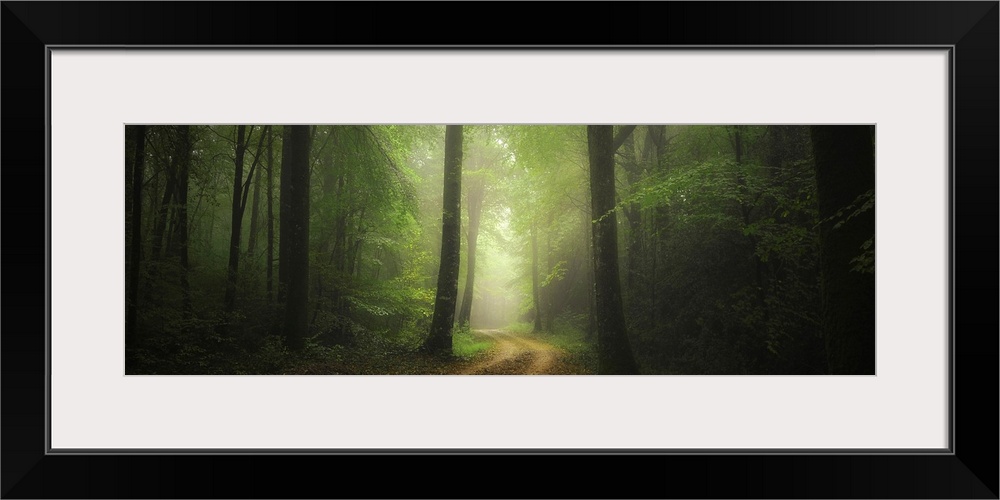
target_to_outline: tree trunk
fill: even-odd
[[[259,218],[259,214],[261,183],[261,169],[257,169],[254,174],[253,187],[253,199],[251,207],[251,212],[247,250],[247,257],[252,262],[256,261],[254,254],[255,253],[260,230]],[[262,141],[268,134],[269,130],[262,137]],[[259,156],[262,151],[258,151]]]
[[[639,249],[639,242],[640,234],[639,229],[641,222],[641,206],[636,200],[621,207],[622,214],[625,216],[627,229],[625,240],[625,257],[626,271],[623,284],[625,297],[626,307],[636,289],[640,272]],[[643,168],[635,154],[635,134],[629,134],[623,142],[622,157],[620,164],[625,175],[629,190],[634,190],[636,185],[642,177]]]
[[[333,343],[345,343],[349,336],[347,328],[346,302],[341,290],[346,282],[347,252],[348,211],[352,208],[349,202],[340,204],[342,208],[337,216],[334,226],[334,243],[331,258],[334,278],[331,289],[331,300],[337,320],[334,327],[333,338]],[[342,200],[346,198],[345,181],[346,172],[342,167],[337,178],[337,197]]]
[[[665,294],[659,293],[659,289],[667,283],[666,273],[667,269],[667,247],[669,240],[669,208],[664,204],[652,208],[651,227],[651,236],[649,244],[650,262],[652,269],[649,280],[649,301],[651,305],[649,313],[649,322],[653,327],[665,321],[669,314],[670,305],[665,298]],[[660,174],[668,172],[665,163],[666,151],[666,125],[648,126],[646,143],[648,147],[643,156],[644,161],[650,164],[651,171]]]
[[[246,149],[246,125],[238,125],[237,130],[237,136],[235,146],[235,171],[233,181],[233,187],[231,209],[231,230],[225,299],[224,303],[227,315],[231,315],[235,306],[235,302],[241,233],[242,212],[240,202],[242,195],[243,169]]]
[[[264,144],[265,134],[261,134],[253,161],[245,181],[243,181],[243,165],[249,141],[249,136],[244,138],[245,126],[240,125],[238,129],[236,147],[235,171],[234,178],[229,261],[227,277],[227,287],[225,299],[225,308],[227,315],[231,315],[235,307],[236,292],[238,281],[238,269],[242,232],[242,219],[245,212],[249,190],[249,185],[254,177]],[[270,127],[265,126],[265,131]],[[253,127],[250,132],[252,136]]]
[[[817,198],[821,223],[819,230],[822,309],[821,322],[825,338],[829,373],[834,374],[876,374],[875,273],[854,272],[852,260],[863,252],[862,245],[875,236],[875,213],[874,208],[848,220],[838,227],[833,227],[854,211],[848,210],[838,217],[838,212],[858,201],[858,197],[875,188],[875,171],[872,135],[874,126],[811,126],[811,134],[816,167]]]
[[[343,207],[337,217],[334,226],[334,242],[331,260],[334,269],[339,273],[344,273],[346,266],[346,249],[347,227],[347,213],[350,208],[348,204],[342,204]],[[337,179],[337,197],[343,199],[345,192],[345,178],[344,173],[342,170]]]
[[[333,201],[340,195],[336,192],[338,177],[338,172],[342,167],[339,163],[336,153],[339,147],[338,134],[338,130],[341,126],[331,126],[329,130],[329,136],[330,148],[324,147],[322,153],[319,158],[319,168],[322,185],[322,194],[323,206],[337,206]],[[329,255],[332,251],[333,239],[333,232],[326,231],[320,243],[319,252],[323,255]],[[336,214],[331,213],[331,216]]]
[[[457,288],[460,263],[461,189],[463,125],[448,125],[446,129],[442,227],[442,241],[440,265],[434,312],[429,336],[424,344],[424,349],[437,354],[450,354],[452,350],[452,335],[457,297]]]
[[[625,237],[626,251],[626,273],[624,283],[624,303],[633,328],[644,329],[645,325],[640,322],[646,317],[641,313],[649,310],[651,305],[648,301],[649,296],[646,285],[648,269],[642,244],[644,240],[643,227],[643,219],[641,205],[637,202],[632,202],[622,207],[622,212],[625,217],[628,230]],[[630,189],[634,189],[643,177],[643,166],[635,154],[635,134],[630,134],[623,144],[625,148],[623,152],[624,160],[622,164]],[[647,144],[643,152],[649,149]]]
[[[293,350],[301,350],[304,346],[308,321],[307,309],[308,305],[309,207],[309,163],[310,133],[308,125],[293,125],[285,127],[282,157],[279,234],[280,255],[279,270],[279,297],[283,299],[284,311],[284,334],[287,346]]]
[[[156,260],[162,259],[162,253],[164,234],[167,230],[168,218],[171,205],[174,200],[176,184],[176,172],[178,158],[175,154],[168,165],[166,175],[166,181],[164,189],[164,194],[158,209],[154,223],[151,247],[151,259]]]
[[[183,310],[188,317],[193,313],[189,279],[189,251],[188,218],[187,214],[189,174],[192,152],[192,147],[190,135],[190,126],[180,126],[178,186],[178,208],[177,212],[178,224],[178,248],[181,271],[180,279],[183,301]]]
[[[592,232],[592,213],[590,207],[586,207],[586,211],[583,214],[584,233],[587,237],[586,250],[585,254],[586,260],[586,274],[587,306],[588,318],[585,339],[591,341],[595,334],[597,329],[595,296],[594,291],[595,282],[594,277],[594,268],[593,264],[594,260]]]
[[[144,175],[145,153],[145,125],[138,125],[132,127],[135,142],[134,159],[132,163],[132,193],[130,218],[131,222],[130,255],[128,305],[126,320],[126,331],[130,335],[136,335],[136,326],[142,240],[141,236],[142,206],[142,184]]]
[[[483,203],[485,195],[485,182],[481,179],[477,179],[467,192],[469,223],[467,234],[468,247],[467,252],[467,272],[463,299],[458,318],[458,325],[463,326],[471,321],[472,303],[474,299],[474,285],[477,243]]]
[[[589,125],[587,129],[592,207],[593,233],[596,312],[600,374],[634,374],[638,373],[629,342],[623,308],[618,263],[617,234],[617,220],[615,212],[615,180],[613,140],[613,126]]]
[[[273,288],[273,267],[274,257],[273,253],[274,231],[273,192],[273,171],[274,167],[273,154],[273,129],[269,128],[267,132],[268,137],[267,154],[267,160],[268,164],[267,173],[267,227],[266,284],[268,303],[272,304],[274,299]]]
[[[532,280],[533,301],[535,310],[534,321],[534,332],[541,332],[543,329],[539,279],[538,272],[539,262],[538,256],[537,229],[534,220],[531,226],[530,238],[531,236],[532,262],[531,268]]]

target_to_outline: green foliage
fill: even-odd
[[[546,287],[553,283],[563,279],[566,275],[567,265],[567,261],[563,260],[555,263],[541,281],[540,286]]]
[[[674,138],[663,166],[647,169],[647,176],[629,185],[616,210],[638,204],[644,218],[655,220],[656,227],[635,247],[655,256],[656,273],[649,281],[651,290],[626,290],[626,303],[648,303],[630,318],[639,362],[657,373],[814,373],[822,371],[822,344],[818,334],[818,228],[814,172],[805,128],[740,127],[743,155],[739,162],[733,152],[735,129],[722,127],[672,128]],[[636,287],[648,282],[636,278]]]
[[[851,263],[855,265],[852,268],[853,271],[864,273],[875,273],[875,260],[874,237],[872,237],[865,241],[861,246],[862,254],[852,259]]]
[[[869,190],[858,196],[855,201],[839,210],[836,214],[823,222],[836,221],[833,226],[834,230],[838,229],[855,218],[869,211],[874,209],[875,199],[874,190]],[[874,235],[865,241],[860,247],[861,253],[856,257],[851,260],[853,271],[863,273],[870,274],[875,272],[875,254]]]
[[[855,201],[839,210],[835,215],[827,220],[835,220],[837,221],[832,228],[837,229],[854,218],[874,208],[875,199],[874,194],[874,190],[869,190],[858,196]],[[845,218],[843,214],[848,214]]]

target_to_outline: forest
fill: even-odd
[[[124,130],[125,370],[127,375],[418,375],[500,374],[557,375],[874,375],[875,367],[875,126],[866,125],[387,125],[126,125]]]

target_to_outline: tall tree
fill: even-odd
[[[254,255],[259,237],[260,227],[259,219],[260,215],[261,178],[261,172],[262,168],[258,168],[254,174],[253,187],[253,200],[251,206],[251,210],[248,242],[247,247],[247,257],[255,260]],[[270,127],[266,125],[261,137],[262,141],[268,139]],[[259,149],[258,155],[264,152]]]
[[[266,288],[268,303],[272,304],[274,299],[273,288],[273,269],[274,257],[273,253],[274,231],[273,192],[273,173],[274,169],[273,152],[273,129],[268,126],[267,135],[267,210],[267,239],[266,262]]]
[[[242,215],[240,202],[242,190],[244,160],[247,147],[246,125],[238,125],[237,130],[234,161],[235,167],[231,207],[231,238],[230,238],[226,288],[224,303],[226,312],[231,314],[235,305],[235,298],[237,282]]]
[[[658,325],[663,318],[667,317],[670,306],[669,302],[660,298],[657,283],[666,282],[667,268],[665,255],[669,239],[669,231],[668,227],[669,215],[668,207],[664,203],[652,208],[651,234],[651,240],[648,245],[648,252],[653,270],[647,278],[650,308],[648,312],[649,316],[648,325]],[[646,126],[647,135],[642,153],[643,162],[648,165],[651,171],[661,175],[667,172],[666,163],[666,147],[668,142],[665,125]]]
[[[474,286],[477,244],[479,232],[482,209],[486,191],[486,185],[485,178],[481,175],[475,177],[468,187],[467,194],[469,221],[467,233],[467,240],[468,244],[467,251],[466,278],[463,298],[458,318],[458,324],[463,325],[469,322],[471,318],[472,304],[474,296]]]
[[[441,256],[434,310],[430,333],[424,344],[426,350],[439,354],[450,354],[452,350],[452,333],[454,322],[457,298],[458,279],[460,263],[461,192],[463,125],[448,125],[446,129],[443,192],[442,235]]]
[[[543,330],[541,301],[539,288],[538,263],[538,254],[537,231],[536,224],[533,220],[530,230],[532,257],[531,272],[533,301],[535,313],[534,318],[534,332],[540,332]]]
[[[647,217],[638,201],[634,200],[622,207],[627,229],[625,240],[625,257],[624,299],[632,329],[640,329],[645,327],[643,320],[648,319],[648,315],[643,313],[652,309],[651,294],[648,285],[651,267],[647,257],[645,232],[648,225]],[[635,134],[630,134],[623,144],[622,153],[622,165],[630,190],[634,190],[647,173],[649,165],[645,162],[646,158],[637,158]],[[643,154],[649,149],[647,144],[643,144]]]
[[[875,222],[874,205],[867,209],[864,202],[873,200],[875,184],[873,126],[833,125],[810,127],[816,167],[817,199],[821,223],[819,232],[822,308],[821,323],[825,338],[829,372],[835,374],[874,374],[876,366],[875,273],[855,270],[855,261],[866,249],[874,250]]]
[[[183,301],[183,310],[189,316],[193,310],[189,278],[190,267],[189,262],[189,242],[188,195],[190,171],[193,150],[190,129],[189,125],[179,126],[179,135],[177,156],[179,157],[179,170],[178,174],[177,245],[181,269],[180,278]]]
[[[163,241],[167,228],[169,215],[171,211],[171,206],[174,202],[177,183],[177,164],[180,157],[175,151],[169,157],[165,167],[166,175],[164,193],[157,211],[153,227],[153,232],[151,246],[151,256],[152,260],[158,260],[163,257],[162,253]],[[171,148],[176,151],[176,145]]]
[[[310,133],[308,125],[291,125],[284,128],[280,187],[279,256],[279,300],[284,304],[284,334],[287,346],[294,350],[302,349],[308,326],[309,230],[309,184],[310,172],[309,163]]]
[[[615,141],[613,126],[589,125],[587,129],[593,224],[592,231],[594,254],[595,297],[600,374],[636,374],[638,370],[630,347],[623,308],[618,264],[616,203],[615,194],[614,145],[624,141]]]
[[[225,308],[227,313],[232,313],[234,309],[237,284],[242,229],[242,221],[246,206],[249,191],[249,187],[261,155],[265,134],[261,134],[255,156],[245,182],[243,178],[244,161],[250,138],[246,133],[246,126],[240,124],[237,128],[237,137],[235,145],[235,170],[233,182],[233,189],[231,219],[231,232],[225,301]],[[250,132],[252,136],[253,129],[251,126]]]
[[[142,185],[144,173],[145,155],[145,125],[131,126],[135,142],[134,157],[132,164],[132,186],[130,214],[130,254],[128,308],[126,320],[126,332],[135,333],[136,326],[139,283],[140,276],[139,269],[141,258],[142,243],[141,239],[142,203]]]
[[[585,284],[587,292],[587,314],[586,339],[591,342],[597,330],[596,307],[594,288],[595,288],[593,239],[592,234],[592,212],[589,202],[582,218],[587,239],[585,256],[587,260]]]

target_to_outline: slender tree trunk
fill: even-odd
[[[669,209],[665,204],[653,208],[652,225],[653,238],[650,244],[650,250],[653,269],[651,275],[649,290],[651,307],[650,312],[650,325],[657,325],[665,321],[669,314],[670,305],[666,299],[666,294],[659,291],[667,282],[668,261],[667,248],[669,241]],[[653,171],[663,174],[668,171],[666,163],[666,125],[647,127],[647,142],[651,147],[647,157]]]
[[[646,325],[654,331],[666,315],[667,304],[659,290],[660,284],[666,281],[662,259],[665,249],[667,231],[668,212],[667,205],[663,204],[646,210],[639,225],[643,228],[644,236],[640,245],[643,256],[643,262],[640,266],[641,283],[638,293],[644,296]],[[651,125],[645,127],[646,136],[640,153],[641,161],[647,171],[654,175],[665,173],[664,161],[666,138],[666,125]]]
[[[325,207],[332,206],[335,193],[336,175],[335,168],[339,165],[335,163],[333,152],[336,147],[328,149],[324,146],[321,151],[313,153],[319,155],[319,172],[321,181],[322,193],[321,203]],[[314,325],[320,311],[329,305],[326,301],[326,285],[332,273],[328,266],[321,266],[316,269],[315,279],[318,299],[314,311],[312,322]],[[333,233],[327,230],[320,241],[318,250],[321,255],[331,254]],[[335,134],[338,127],[333,125],[329,130],[330,138],[336,146]],[[321,218],[321,224],[325,225],[325,219]]]
[[[359,264],[361,251],[364,240],[364,236],[367,231],[365,228],[365,224],[367,207],[362,206],[361,210],[357,217],[357,223],[355,231],[354,242],[349,251],[348,264],[348,275],[356,277],[359,276],[360,268]]]
[[[334,278],[331,288],[330,299],[337,320],[334,327],[333,343],[345,343],[348,335],[345,309],[346,305],[341,290],[345,282],[347,259],[347,236],[349,203],[340,203],[341,208],[336,217],[334,228],[334,242],[330,261],[333,268],[332,274]],[[342,168],[337,177],[337,187],[336,196],[341,200],[346,199],[346,172]]]
[[[142,184],[144,175],[145,153],[145,125],[137,125],[132,127],[135,139],[135,152],[132,167],[132,192],[130,240],[129,297],[126,321],[126,330],[131,336],[135,336],[137,332],[137,314],[142,242],[141,234],[142,208]]]
[[[458,274],[460,265],[461,191],[463,125],[448,125],[446,129],[443,202],[441,258],[433,317],[429,336],[424,344],[424,348],[431,352],[439,354],[450,354],[452,350],[452,335],[457,297]]]
[[[535,222],[533,220],[530,233],[532,254],[532,264],[531,268],[533,300],[535,310],[534,321],[534,332],[540,332],[543,330],[542,315],[538,269],[539,266],[537,236],[537,230]]]
[[[599,374],[633,374],[638,373],[629,342],[622,302],[620,279],[618,265],[617,232],[617,218],[615,212],[615,180],[613,139],[613,126],[589,125],[587,129],[592,207],[593,231],[596,312],[599,353]]]
[[[267,235],[266,268],[266,287],[268,303],[272,304],[274,299],[273,288],[273,268],[274,256],[273,252],[274,232],[273,191],[273,172],[274,168],[273,153],[273,129],[269,128],[267,132],[268,139],[267,148],[267,160],[268,164],[267,173]]]
[[[151,247],[151,259],[158,260],[162,257],[162,253],[164,234],[167,229],[168,217],[171,206],[174,200],[176,183],[175,179],[178,159],[176,153],[167,167],[165,188],[163,197],[158,209],[154,226]]]
[[[331,261],[335,270],[340,273],[344,273],[346,266],[347,217],[347,211],[349,207],[345,206],[339,215],[338,215],[334,227],[334,240],[333,251],[331,257]],[[340,198],[344,195],[345,180],[342,172],[338,177],[337,197]]]
[[[583,233],[586,237],[586,272],[587,306],[588,319],[585,337],[588,341],[592,340],[597,331],[596,306],[594,289],[595,285],[594,272],[594,255],[593,248],[591,208],[588,206],[583,214]]]
[[[234,309],[236,292],[241,235],[242,213],[241,206],[244,158],[246,150],[246,125],[238,125],[237,130],[237,136],[235,146],[235,171],[233,181],[231,212],[231,230],[225,299],[224,303],[227,315],[231,315]]]
[[[190,126],[185,125],[180,127],[180,141],[178,183],[178,208],[177,212],[178,222],[178,247],[181,270],[180,280],[183,300],[183,309],[186,315],[190,316],[193,311],[189,279],[189,252],[188,215],[187,216],[189,174],[192,152],[192,144],[190,136]]]
[[[626,253],[625,302],[632,316],[642,308],[639,303],[641,274],[643,274],[640,254],[641,240],[641,208],[638,202],[633,202],[624,206],[622,212],[626,219],[628,229],[626,240]],[[635,134],[630,134],[623,143],[624,148],[623,153],[624,159],[622,163],[630,188],[636,185],[641,178],[643,169],[635,155]]]
[[[330,333],[324,336],[324,343],[344,345],[352,341],[347,320],[348,314],[345,310],[347,304],[339,291],[343,286],[348,253],[346,249],[347,214],[350,208],[344,193],[345,177],[347,163],[338,161],[342,134],[345,138],[345,143],[349,143],[351,128],[333,125],[329,130],[328,142],[319,153],[322,181],[323,205],[329,207],[337,207],[332,210],[332,231],[327,231],[320,242],[319,252],[323,255],[329,255],[329,266],[320,267],[320,274],[316,279],[318,288],[323,290],[323,300],[317,301],[314,318],[323,307],[332,311],[336,320],[332,326]]]
[[[548,326],[549,331],[553,331],[557,309],[555,306],[554,296],[556,291],[556,287],[561,284],[561,279],[557,280],[551,277],[555,266],[553,262],[553,248],[552,243],[554,212],[549,212],[547,219],[544,280],[541,280],[540,274],[540,290],[543,303],[544,303],[543,310],[546,316],[543,320],[543,324]]]
[[[637,204],[630,204],[622,209],[628,230],[626,257],[625,303],[628,310],[632,326],[643,331],[646,326],[643,322],[647,317],[643,314],[651,309],[650,297],[647,284],[649,267],[643,249],[643,222],[641,213]]]
[[[468,246],[467,251],[467,271],[463,299],[458,318],[458,325],[463,326],[471,321],[472,304],[474,299],[474,286],[477,244],[482,208],[485,195],[485,183],[478,178],[468,191],[467,195],[469,220],[467,235]]]
[[[863,252],[862,245],[875,236],[875,208],[858,215],[836,227],[850,212],[838,216],[838,212],[858,201],[858,197],[875,188],[874,150],[872,140],[873,126],[811,126],[811,134],[816,166],[817,198],[821,223],[819,227],[822,310],[821,321],[826,343],[828,366],[831,374],[876,374],[875,274],[854,271],[852,260]]]
[[[337,194],[338,170],[342,167],[337,160],[336,152],[339,146],[338,133],[339,126],[331,126],[329,132],[329,140],[332,147],[324,149],[320,158],[320,173],[322,181],[322,197],[324,206],[336,205],[333,201],[339,195]],[[322,255],[327,255],[332,252],[333,238],[333,232],[327,231],[321,241],[319,250]],[[334,216],[337,214],[330,214]]]
[[[281,183],[280,240],[279,291],[284,299],[284,334],[287,346],[296,351],[303,348],[308,326],[309,228],[309,163],[310,133],[308,125],[292,125],[285,128],[283,145]]]
[[[245,126],[240,125],[238,129],[235,153],[235,172],[234,176],[229,261],[227,276],[227,286],[225,300],[225,308],[227,315],[231,315],[235,308],[236,293],[239,276],[238,271],[242,233],[242,221],[245,211],[250,190],[250,185],[256,172],[264,145],[265,134],[261,133],[254,158],[245,181],[243,179],[243,168],[245,156],[249,143],[249,137],[253,132],[252,126],[249,135],[245,136]],[[270,126],[265,126],[265,132]]]
[[[277,301],[283,312],[286,301],[289,260],[285,257],[290,254],[287,248],[291,237],[289,218],[291,214],[291,182],[289,178],[291,171],[288,166],[294,153],[290,140],[292,125],[283,126],[282,136],[281,169],[279,184],[279,204],[278,275]]]
[[[256,260],[254,254],[256,250],[257,242],[259,238],[260,226],[259,222],[261,181],[261,169],[257,169],[254,174],[253,187],[253,199],[251,207],[251,213],[249,229],[249,235],[247,247],[247,257],[252,261]],[[261,137],[266,138],[267,134]],[[259,150],[258,155],[261,153]]]

